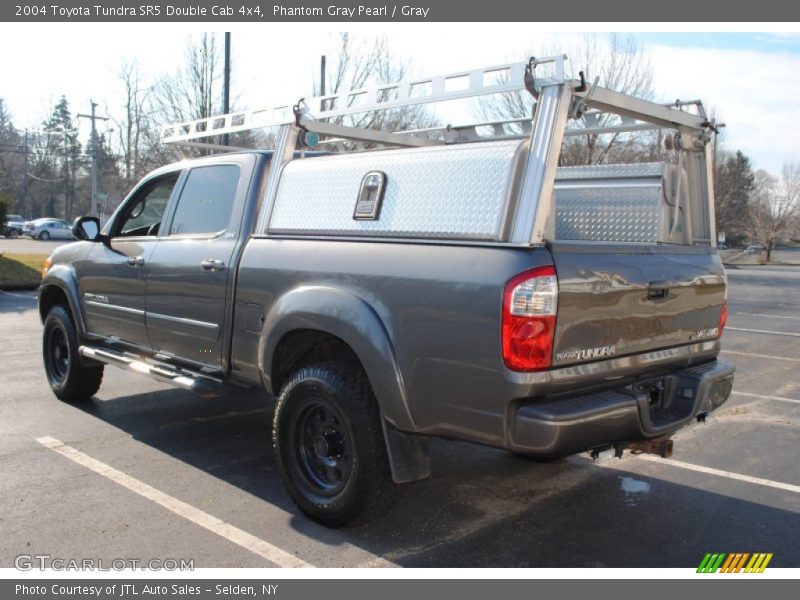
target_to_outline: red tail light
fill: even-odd
[[[508,368],[517,371],[533,371],[546,369],[551,366],[558,297],[558,283],[554,266],[545,266],[521,273],[507,283],[504,290],[502,322],[502,346],[504,362]]]
[[[728,302],[727,298],[723,301],[718,327],[718,336],[721,337],[723,333],[724,328],[726,324],[728,315]]]

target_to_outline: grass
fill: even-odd
[[[41,270],[48,255],[44,254],[26,254],[0,253],[0,290],[30,289],[37,287],[41,280]]]

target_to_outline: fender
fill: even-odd
[[[52,266],[45,275],[39,290],[39,311],[42,322],[46,316],[42,311],[42,299],[46,297],[47,289],[54,286],[60,289],[65,295],[68,301],[70,309],[76,324],[80,337],[86,338],[86,327],[79,299],[77,281],[74,268],[70,264],[58,263]]]
[[[290,291],[277,299],[266,316],[259,343],[259,368],[266,389],[272,393],[271,367],[275,349],[285,334],[298,329],[310,329],[324,332],[337,337],[349,345],[361,361],[385,419],[398,430],[410,432],[416,429],[406,394],[402,376],[388,332],[379,316],[369,304],[359,297],[345,290],[322,286],[301,286]]]

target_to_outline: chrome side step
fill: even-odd
[[[92,346],[79,346],[79,353],[84,357],[107,364],[115,365],[152,378],[198,394],[204,397],[212,397],[224,394],[226,387],[223,381],[197,373],[177,368],[164,364],[150,363],[119,351]]]

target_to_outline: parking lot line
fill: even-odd
[[[723,349],[721,352],[729,354],[754,357],[765,358],[773,360],[780,360],[794,362],[800,362],[800,359],[795,358],[783,357],[778,356],[747,352],[736,351]]]
[[[800,404],[800,400],[796,399],[777,396],[763,395],[752,393],[737,391],[732,391],[733,394],[742,396],[751,397],[759,399],[772,400]]]
[[[312,567],[314,566],[269,543],[211,515],[175,498],[88,455],[50,436],[36,438],[37,442],[76,463],[108,479],[182,517],[259,556],[280,567]]]
[[[775,318],[800,320],[800,316],[777,315],[773,314],[759,313],[754,313],[737,311],[736,314],[740,315],[753,316]]]
[[[675,460],[670,458],[661,458],[657,456],[644,454],[636,456],[639,459],[660,464],[664,464],[678,468],[702,473],[730,479],[800,494],[800,485],[797,485],[750,476],[732,472]]]
[[[766,330],[750,329],[730,327],[725,327],[726,331],[734,331],[756,333],[769,334],[787,336],[796,337],[800,337],[800,333],[782,332],[772,331]]]

